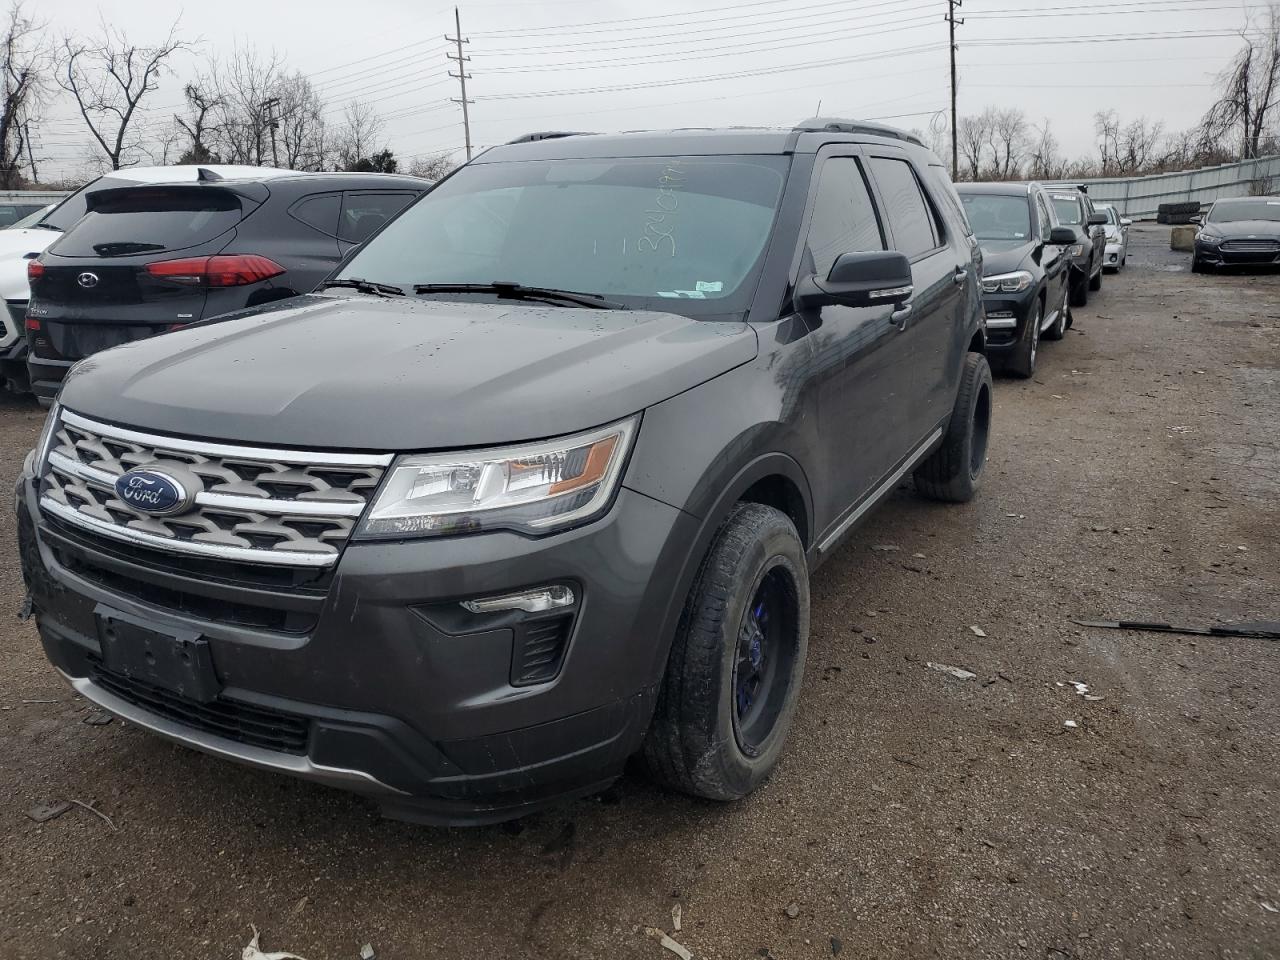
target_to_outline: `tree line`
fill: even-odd
[[[239,44],[226,55],[201,55],[202,42],[183,38],[176,20],[161,43],[140,45],[104,19],[92,33],[71,33],[52,40],[46,24],[30,14],[23,0],[15,0],[0,28],[0,189],[16,189],[40,180],[39,135],[43,116],[56,97],[71,105],[90,145],[84,156],[82,180],[106,170],[144,164],[188,163],[270,165],[305,171],[334,170],[407,173],[437,179],[453,166],[447,154],[417,158],[404,169],[387,142],[384,120],[366,100],[352,99],[339,107],[330,106],[310,79],[275,52]],[[162,79],[175,74],[175,64],[185,54],[195,59],[198,67],[183,87],[183,107],[166,117],[149,107]]]

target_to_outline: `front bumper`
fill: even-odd
[[[1104,262],[1104,266],[1110,269],[1118,269],[1125,258],[1126,252],[1126,244],[1117,242],[1116,243],[1108,242],[1105,248]]]
[[[1204,263],[1219,266],[1259,266],[1280,265],[1280,250],[1240,250],[1224,249],[1225,244],[1207,244],[1197,239],[1194,246],[1196,258]]]
[[[155,551],[107,542],[40,514],[33,479],[25,475],[16,491],[23,568],[46,655],[80,694],[141,727],[209,754],[366,794],[392,816],[437,823],[481,823],[507,819],[601,787],[617,777],[647,730],[665,655],[662,624],[698,525],[691,516],[624,487],[607,517],[585,527],[537,540],[503,532],[425,542],[350,542],[335,570],[319,583],[250,583],[238,578],[245,564],[203,570],[177,563],[166,568]],[[206,642],[217,687],[214,698],[197,701],[115,670],[102,635],[107,615],[137,622],[165,636],[197,636]],[[500,594],[551,582],[572,584],[579,598],[560,628],[554,676],[517,686],[530,614],[467,614],[458,599]],[[265,627],[262,611],[286,612]]]
[[[1038,294],[1038,289],[1034,286],[1018,294],[999,293],[983,295],[983,302],[986,315],[987,337],[986,349],[989,354],[1000,354],[1010,352],[1023,336],[1030,315]]]

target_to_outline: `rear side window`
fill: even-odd
[[[914,258],[938,247],[940,243],[938,228],[924,195],[909,162],[895,158],[871,157],[870,165],[885,202],[887,216],[897,249],[909,258]]]
[[[337,229],[341,204],[341,195],[336,193],[309,196],[293,206],[289,213],[295,218],[330,237],[334,236]]]
[[[363,242],[384,225],[414,199],[415,195],[411,193],[348,193],[344,194],[342,213],[339,228],[339,237],[344,240],[357,243]]]
[[[851,157],[832,157],[824,163],[819,175],[812,219],[807,240],[807,251],[812,260],[816,275],[826,278],[836,258],[846,253],[885,250],[885,245],[879,220],[858,160]]]
[[[244,216],[240,197],[228,190],[202,187],[198,188],[140,188],[97,192],[88,197],[88,211],[50,251],[56,255],[82,257],[111,257],[141,255],[187,248],[208,242],[236,226]]]

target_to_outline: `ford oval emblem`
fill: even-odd
[[[80,273],[77,277],[77,283],[82,287],[87,289],[92,288],[97,286],[99,282],[99,278],[97,274],[88,271]]]
[[[160,516],[182,512],[190,507],[192,498],[177,479],[159,471],[143,468],[128,471],[118,478],[114,485],[116,494],[123,503],[143,513]]]

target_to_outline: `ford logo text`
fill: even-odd
[[[116,480],[114,486],[117,497],[128,506],[143,513],[159,516],[183,512],[191,506],[189,494],[178,480],[157,471],[140,468],[125,473]]]

